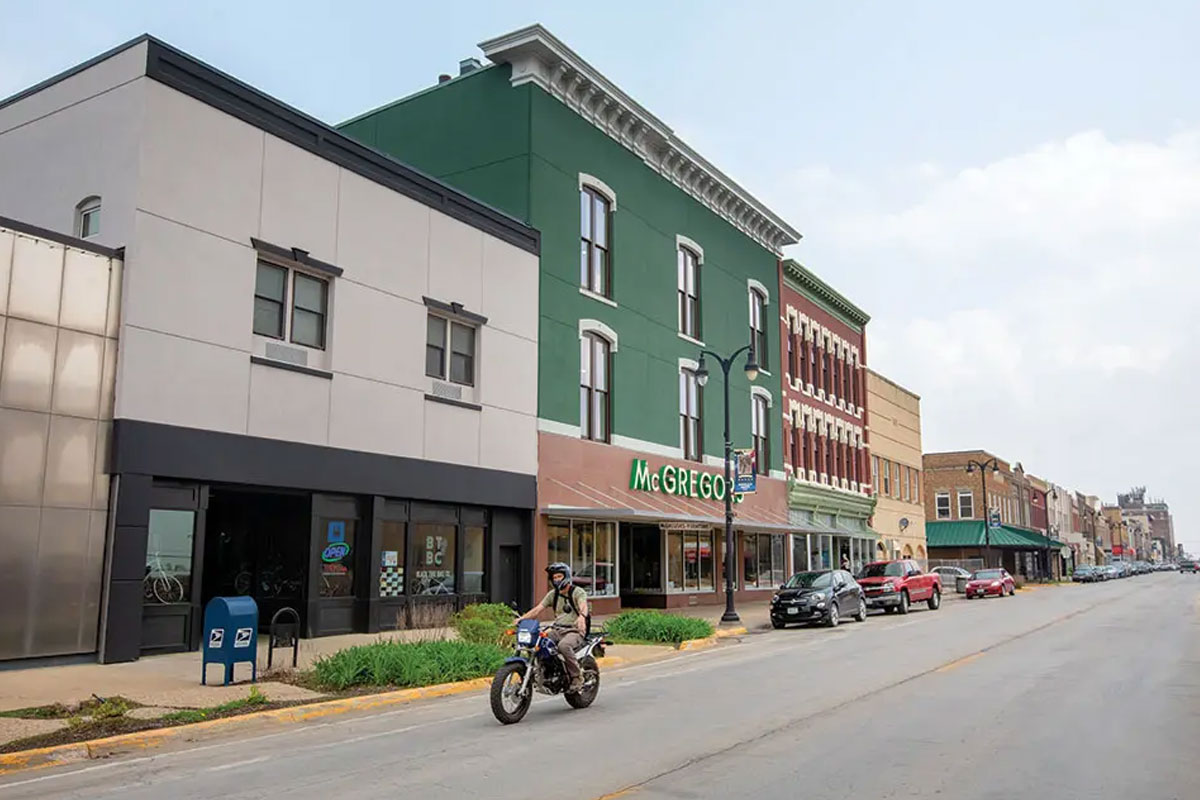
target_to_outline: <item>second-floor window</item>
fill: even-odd
[[[755,395],[752,399],[752,436],[753,444],[756,455],[758,473],[764,475],[769,474],[769,448],[768,405],[765,398]]]
[[[832,358],[831,343],[827,337],[823,342],[822,355],[822,387],[827,397],[832,394],[831,356]]]
[[[583,186],[580,193],[581,244],[580,257],[580,286],[604,297],[611,297],[611,246],[610,241],[611,205],[608,199],[591,187]]]
[[[257,266],[254,302],[253,333],[271,338],[289,341],[306,347],[324,350],[326,342],[326,321],[328,313],[328,282],[302,272],[260,261]]]
[[[700,264],[698,255],[687,247],[679,247],[677,255],[679,332],[694,339],[700,339],[699,271]]]
[[[680,412],[681,441],[684,457],[690,460],[699,461],[702,457],[702,427],[701,423],[702,401],[702,392],[694,371],[684,368],[680,373],[679,414]]]
[[[970,519],[974,518],[973,500],[973,492],[960,490],[958,493],[959,515],[959,519]]]
[[[891,496],[891,469],[890,462],[885,459],[881,460],[883,483],[883,494],[886,498]]]
[[[755,362],[761,370],[769,372],[770,368],[768,361],[766,323],[766,313],[767,299],[757,290],[750,290],[750,312],[749,316],[751,344],[751,354]]]
[[[431,314],[427,319],[426,376],[468,386],[475,386],[475,349],[476,329],[468,325]]]
[[[597,334],[585,333],[581,338],[580,405],[580,422],[582,438],[605,442],[610,440],[610,343]]]
[[[100,197],[90,197],[78,204],[76,211],[75,234],[80,238],[87,239],[100,233],[100,221],[101,201]]]
[[[940,520],[946,520],[951,518],[951,500],[949,492],[940,492],[935,495],[936,518]]]

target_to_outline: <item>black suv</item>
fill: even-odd
[[[859,621],[865,620],[867,613],[865,596],[861,587],[849,572],[842,570],[822,570],[797,573],[790,578],[771,599],[770,613],[772,624],[775,628],[782,628],[791,623],[819,621],[829,627],[836,627],[843,616],[852,616]]]

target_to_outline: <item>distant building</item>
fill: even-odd
[[[880,536],[880,545],[888,557],[905,556],[926,559],[928,555],[925,528],[926,511],[923,502],[920,397],[874,371],[867,370],[867,406],[869,410],[874,489],[878,501],[871,526]],[[885,492],[882,477],[885,473],[889,476]]]
[[[1168,504],[1163,500],[1146,500],[1146,486],[1135,487],[1128,492],[1118,495],[1118,505],[1125,520],[1133,524],[1139,538],[1134,544],[1138,549],[1138,558],[1148,558],[1153,549],[1153,543],[1158,542],[1158,552],[1165,554],[1173,553],[1176,549],[1173,528],[1173,520]]]

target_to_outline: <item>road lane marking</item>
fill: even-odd
[[[985,655],[984,650],[976,653],[966,656],[936,669],[937,674],[951,671],[966,664],[970,663]]]
[[[239,761],[212,767],[210,767],[205,771],[212,772],[216,772],[228,770],[262,762],[268,760],[268,756]]]

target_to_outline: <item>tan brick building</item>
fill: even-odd
[[[1003,524],[1028,526],[1028,514],[1022,514],[1017,476],[1008,462],[984,450],[926,453],[923,457],[924,478],[923,489],[926,516],[928,520],[986,519],[986,507],[999,511]],[[982,479],[978,468],[972,473],[967,472],[968,462],[986,463],[995,458],[999,469],[984,471]],[[981,481],[986,482],[986,504],[982,495],[983,487]],[[875,428],[872,419],[872,446]]]
[[[880,536],[881,555],[892,558],[907,556],[924,561],[927,557],[925,526],[925,508],[922,503],[922,461],[920,397],[868,368],[866,375],[873,488],[878,501],[870,525]]]

